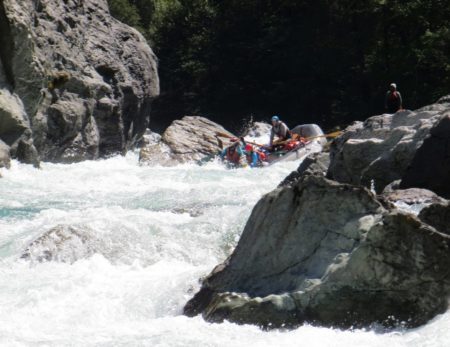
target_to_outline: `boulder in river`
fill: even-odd
[[[148,146],[144,146],[141,150],[140,161],[144,163],[167,165],[201,160],[206,157],[215,155],[225,146],[229,144],[229,138],[234,136],[218,124],[203,117],[195,116],[186,116],[179,120],[175,120],[166,130],[163,134],[160,142],[151,144]]]
[[[228,320],[233,322],[255,324],[267,328],[294,327],[307,322],[323,326],[344,327],[364,327],[376,323],[388,326],[399,324],[411,327],[420,325],[447,309],[450,290],[450,238],[411,214],[403,213],[393,207],[383,206],[367,188],[334,182],[319,175],[304,175],[293,185],[277,189],[263,197],[254,208],[237,246],[231,256],[222,264],[216,267],[204,281],[201,289],[183,308],[186,315],[202,314],[207,321],[218,322]]]
[[[71,263],[75,262],[77,260],[90,256],[95,253],[94,240],[93,233],[85,229],[77,227],[65,225],[58,225],[44,233],[29,244],[22,254],[21,258],[39,262],[48,261],[55,261]]]

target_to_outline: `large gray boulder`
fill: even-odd
[[[179,120],[175,120],[166,130],[163,134],[160,142],[151,144],[142,148],[140,154],[140,160],[142,163],[166,165],[173,165],[177,163],[182,163],[201,160],[206,157],[215,155],[225,146],[229,144],[229,138],[234,136],[220,125],[206,118],[197,116],[186,116]]]
[[[405,172],[400,183],[400,188],[420,187],[431,190],[443,197],[450,199],[450,111],[447,111],[437,123],[430,131],[429,135],[415,154],[410,165]]]
[[[229,321],[254,324],[269,328],[298,325],[307,322],[325,326],[348,327],[368,326],[374,322],[389,326],[401,323],[411,327],[423,324],[435,315],[447,309],[450,290],[450,275],[448,271],[450,264],[450,238],[412,215],[402,213],[392,207],[384,207],[368,189],[328,180],[319,175],[304,175],[292,186],[277,189],[260,200],[254,209],[233,254],[204,280],[202,288],[185,306],[184,313],[191,316],[201,313],[205,319],[214,322]]]
[[[411,162],[417,150],[421,145],[433,126],[450,106],[444,103],[432,106],[415,111],[401,111],[394,114],[385,114],[369,118],[364,122],[358,122],[348,127],[342,135],[334,140],[330,149],[331,161],[327,176],[342,183],[361,184],[370,188],[372,181],[377,192],[381,192],[385,186],[403,176]]]
[[[107,0],[69,0],[65,1],[33,0],[3,0],[0,5],[0,89],[2,97],[17,100],[14,113],[9,110],[9,127],[0,136],[12,149],[12,153],[20,159],[25,145],[29,147],[25,152],[28,158],[36,149],[42,160],[64,162],[73,162],[126,151],[141,137],[148,125],[152,99],[159,94],[159,83],[155,56],[141,34],[111,17],[108,9]],[[22,149],[15,153],[12,142],[20,135],[22,142]]]

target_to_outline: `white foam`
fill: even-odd
[[[13,161],[11,170],[2,171],[0,183],[0,346],[291,346],[295,345],[316,346],[445,346],[450,339],[449,314],[442,315],[426,326],[412,331],[400,331],[382,334],[371,331],[344,331],[306,326],[290,331],[265,332],[253,326],[241,326],[229,323],[209,324],[200,317],[188,318],[181,315],[183,305],[199,288],[199,278],[206,275],[231,252],[236,243],[254,204],[265,193],[273,189],[298,163],[281,163],[265,169],[227,170],[215,162],[203,166],[185,165],[170,168],[138,166],[136,153],[127,156],[69,165],[43,163],[41,171]],[[82,229],[88,236],[91,253],[68,243],[62,247],[64,252],[70,252],[69,262],[51,261],[42,263],[20,259],[20,255],[31,242],[56,225],[69,225]]]

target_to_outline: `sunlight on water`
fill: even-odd
[[[284,163],[263,169],[226,170],[216,162],[205,166],[185,165],[170,168],[138,166],[136,153],[127,156],[67,165],[43,163],[41,171],[13,161],[11,170],[3,170],[0,182],[0,346],[338,346],[447,346],[450,340],[448,313],[440,316],[426,326],[415,330],[380,333],[373,331],[343,331],[305,326],[295,330],[264,332],[253,326],[240,326],[228,323],[214,324],[204,322],[200,317],[188,318],[181,315],[183,305],[199,289],[199,278],[208,274],[212,268],[228,256],[237,242],[252,208],[262,195],[274,189],[283,178],[297,167],[298,163]],[[56,226],[71,226],[80,232],[79,239],[64,240],[58,245],[59,261],[39,262],[35,259],[20,259],[31,242]]]

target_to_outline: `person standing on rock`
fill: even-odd
[[[386,93],[385,104],[385,108],[387,109],[388,113],[394,113],[402,109],[402,99],[401,95],[399,91],[397,91],[397,87],[395,83],[391,83],[388,92]]]
[[[274,137],[277,136],[278,138],[277,142],[283,141],[288,139],[291,138],[291,134],[289,129],[287,125],[283,122],[281,121],[277,115],[274,115],[271,119],[272,124],[272,128],[271,130],[269,147],[272,149],[274,144]]]

